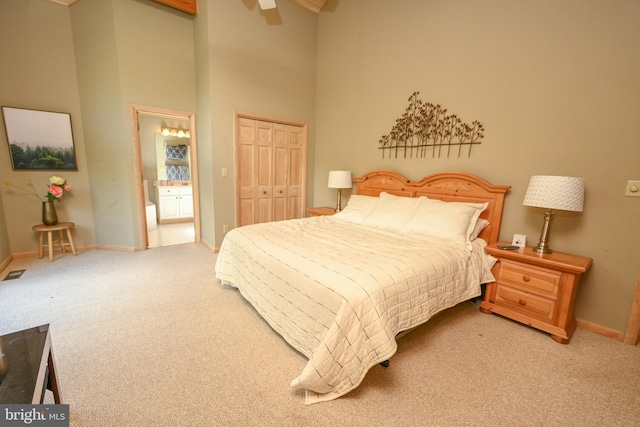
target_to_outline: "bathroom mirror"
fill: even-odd
[[[154,180],[161,181],[167,181],[166,185],[182,185],[191,180],[190,159],[190,138],[184,137],[166,136],[159,132],[155,132],[155,139],[156,176]]]

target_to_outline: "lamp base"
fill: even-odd
[[[533,250],[535,252],[539,254],[547,254],[552,253],[548,243],[549,238],[551,221],[553,216],[553,212],[552,209],[548,209],[545,215],[543,227],[538,244]]]
[[[342,210],[341,205],[341,189],[337,189],[337,197],[336,212],[340,212]]]
[[[541,243],[539,243],[534,249],[533,247],[533,251],[540,254],[548,254],[552,253],[552,251],[547,245],[546,247],[541,245]]]

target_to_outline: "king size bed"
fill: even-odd
[[[225,236],[216,261],[216,276],[223,284],[236,287],[266,321],[292,346],[309,359],[301,374],[291,382],[292,387],[306,390],[306,404],[334,399],[356,388],[372,366],[387,361],[397,351],[396,336],[427,321],[439,312],[481,294],[481,284],[494,281],[491,270],[494,260],[484,252],[484,245],[497,241],[505,193],[510,187],[493,185],[481,178],[467,173],[439,173],[414,181],[392,171],[377,170],[355,179],[355,193],[342,211],[332,216],[323,216],[251,225],[234,229]]]

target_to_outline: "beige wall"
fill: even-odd
[[[241,110],[309,122],[309,205],[332,205],[336,194],[325,187],[329,169],[350,169],[357,175],[376,168],[395,169],[413,179],[448,169],[476,173],[495,183],[512,185],[506,204],[501,237],[509,240],[514,233],[525,233],[535,244],[542,224],[542,211],[521,206],[529,177],[534,174],[582,175],[587,181],[585,212],[579,215],[558,214],[552,227],[551,248],[594,257],[594,264],[581,285],[576,311],[578,317],[623,332],[640,266],[640,200],[623,197],[625,180],[637,178],[640,146],[634,124],[639,114],[640,35],[635,29],[640,17],[639,2],[616,0],[517,2],[498,0],[448,2],[443,0],[398,3],[379,0],[329,1],[320,17],[283,0],[273,12],[260,12],[255,1],[199,1],[200,15],[195,18],[148,0],[79,1],[70,8],[44,0],[3,0],[0,4],[0,52],[5,59],[0,80],[0,104],[72,113],[79,172],[66,173],[76,190],[59,205],[61,217],[77,222],[76,239],[79,243],[130,248],[138,246],[129,108],[131,103],[197,112],[203,240],[216,247],[222,240],[222,224],[234,224],[233,143],[233,110]],[[479,119],[486,128],[483,144],[474,148],[471,157],[383,160],[377,145],[407,106],[407,98],[417,89],[425,101],[439,103],[468,122]],[[4,185],[0,192],[0,262],[7,257],[7,239],[11,253],[32,251],[36,244],[31,225],[39,221],[39,208],[26,198],[8,194]],[[7,149],[0,149],[0,182],[24,180],[26,173],[11,171]],[[47,180],[49,172],[29,174],[34,180]],[[171,52],[181,57],[179,62],[161,61]],[[220,168],[229,168],[229,177],[222,178]],[[0,131],[0,144],[6,145],[6,136]]]
[[[128,249],[138,249],[142,246],[139,237],[132,137],[131,104],[145,105],[183,111],[195,111],[196,96],[193,41],[193,17],[150,1],[104,0],[99,2],[79,2],[68,8],[71,15],[84,123],[96,227],[96,242],[99,246]]]
[[[240,110],[309,122],[311,154],[315,117],[316,15],[287,2],[274,11],[261,12],[255,2],[218,2],[211,8],[206,0],[199,1],[200,13],[197,18],[148,0],[133,1],[125,0],[83,1],[67,7],[44,0],[7,0],[0,3],[0,14],[3,20],[1,54],[14,60],[7,66],[11,72],[2,78],[1,104],[71,112],[80,171],[65,175],[75,187],[73,197],[59,205],[61,218],[74,220],[77,224],[76,239],[78,244],[129,250],[140,248],[132,149],[130,105],[137,104],[183,111],[196,111],[199,139],[202,228],[203,239],[213,247],[222,243],[222,224],[234,225],[233,111]],[[36,241],[30,226],[39,222],[40,206],[30,209],[27,198],[2,193],[4,204],[0,233],[9,235],[0,249],[0,260],[14,253],[33,250]],[[22,174],[2,168],[2,181],[21,179]],[[46,180],[51,173],[30,174],[35,179]],[[1,151],[3,164],[10,164],[7,150]],[[229,178],[221,178],[221,167],[229,168]],[[220,202],[214,213],[214,193]],[[195,49],[202,53],[196,60]]]
[[[640,143],[636,125],[640,112],[640,61],[639,2],[621,0],[609,1],[447,1],[390,2],[385,0],[329,1],[319,19],[315,205],[333,205],[335,193],[325,187],[329,169],[349,169],[358,175],[377,168],[394,169],[414,179],[439,171],[456,170],[476,173],[494,183],[513,186],[506,199],[501,237],[510,241],[514,233],[526,233],[529,243],[537,243],[543,220],[542,210],[521,206],[530,175],[540,174],[578,176],[586,179],[586,199],[583,215],[557,213],[551,232],[551,248],[592,257],[594,264],[583,280],[578,297],[576,317],[624,332],[640,265],[640,200],[624,197],[625,184],[628,179],[640,179]],[[478,119],[487,130],[482,144],[474,148],[471,156],[415,159],[382,159],[377,143],[406,109],[408,97],[417,90],[422,100],[442,105],[467,123]]]
[[[66,178],[74,189],[55,205],[60,221],[70,220],[77,224],[74,231],[75,241],[79,246],[95,243],[94,225],[82,121],[69,12],[68,8],[44,0],[8,0],[0,2],[0,54],[2,58],[2,73],[0,77],[0,104],[4,106],[70,113],[73,131],[78,171],[12,171],[4,126],[0,134],[0,176],[3,211],[0,215],[3,224],[1,230],[6,226],[6,233],[0,230],[0,263],[6,258],[2,248],[9,244],[11,253],[17,254],[37,251],[37,237],[30,227],[41,222],[41,205],[34,196],[26,196],[12,190],[4,185],[7,180],[22,186],[27,186],[27,178],[31,178],[42,196],[44,196],[49,177],[54,174]]]
[[[133,103],[195,112],[195,80],[193,42],[193,17],[150,1],[109,0],[79,2],[69,7],[43,0],[7,0],[0,4],[1,33],[3,42],[0,47],[3,57],[14,59],[3,64],[8,71],[1,80],[2,105],[66,112],[71,113],[78,164],[78,172],[60,172],[74,187],[74,191],[56,206],[61,220],[71,220],[76,223],[75,240],[79,246],[96,244],[102,247],[133,249],[140,247],[133,161],[131,107]],[[31,252],[37,244],[31,225],[40,222],[40,206],[35,206],[32,198],[10,194],[3,188],[4,214],[12,253]],[[24,182],[27,176],[44,185],[52,172],[13,171],[3,167],[0,171],[2,181]],[[0,162],[9,166],[8,150],[0,150]],[[6,145],[6,136],[3,132],[1,144]]]
[[[256,1],[199,1],[199,19],[207,19],[206,29],[197,30],[196,50],[208,53],[206,57],[198,56],[199,90],[201,79],[206,80],[199,91],[199,98],[198,121],[198,146],[202,148],[203,138],[211,143],[200,151],[205,157],[199,157],[202,188],[201,194],[203,225],[203,239],[218,248],[223,238],[222,225],[235,225],[234,142],[233,111],[243,111],[308,122],[309,128],[309,152],[313,154],[315,126],[315,88],[317,15],[286,1],[279,1],[276,10],[260,12]],[[220,170],[228,167],[229,175],[222,178]],[[309,155],[309,170],[313,170],[313,155]],[[204,224],[204,217],[215,223]],[[200,21],[195,27],[203,25]],[[215,195],[215,211],[213,201]]]

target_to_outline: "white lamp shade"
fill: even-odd
[[[532,176],[522,205],[528,206],[570,211],[582,212],[583,210],[585,183],[584,179],[575,177],[553,176]]]
[[[276,8],[276,4],[275,0],[258,0],[258,2],[260,6],[261,9],[264,10]]]
[[[352,187],[352,175],[350,171],[330,171],[328,181],[328,188],[344,189]]]

